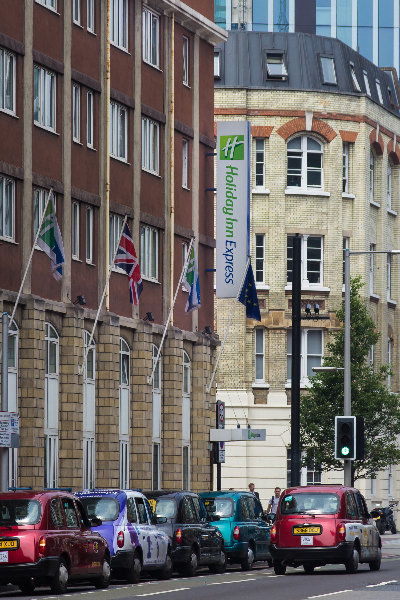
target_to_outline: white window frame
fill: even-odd
[[[39,65],[35,64],[34,68],[34,124],[50,131],[56,131],[56,74]],[[35,107],[35,102],[37,103],[37,107]]]
[[[386,268],[387,274],[386,281],[387,283],[386,288],[387,288],[386,292],[387,300],[389,301],[391,300],[392,280],[392,256],[389,252],[386,256],[387,256],[387,270]]]
[[[320,357],[319,363],[319,365],[313,365],[316,366],[321,366],[323,362],[324,352],[324,332],[322,329],[310,328],[301,328],[301,340],[300,363],[300,383],[306,386],[310,384],[309,376],[307,371],[308,369],[308,361],[309,357]],[[321,335],[321,354],[308,354],[308,337],[309,333],[314,333],[318,331]],[[287,333],[287,383],[291,385],[291,377],[289,377],[289,361],[291,366],[292,356],[292,352],[289,353],[289,340],[292,334],[292,330],[288,328]]]
[[[383,99],[381,87],[380,82],[377,78],[376,80],[376,86],[378,97],[379,100],[382,105],[383,103]]]
[[[342,257],[343,269],[342,271],[343,275],[342,284],[343,292],[345,289],[345,251],[346,249],[350,249],[350,238],[348,237],[343,237],[343,259]]]
[[[182,59],[183,60],[182,65],[182,80],[183,84],[189,87],[189,38],[183,35],[182,42],[182,50],[183,54]]]
[[[112,265],[112,269],[117,272],[125,273],[125,271],[113,263],[114,255],[119,243],[122,231],[123,217],[114,213],[110,213],[109,220],[109,265]]]
[[[80,143],[81,133],[80,135],[81,127],[81,89],[78,84],[74,83],[73,86],[73,116],[72,123],[73,137],[73,141]]]
[[[127,163],[127,144],[128,122],[128,109],[124,106],[114,101],[110,101],[110,156]]]
[[[392,210],[392,166],[390,160],[388,160],[387,163],[387,210]]]
[[[323,287],[324,265],[324,236],[316,236],[305,234],[307,235],[301,235],[301,285],[302,289],[320,288]],[[311,238],[317,238],[321,240],[320,249],[320,259],[314,260],[308,257],[308,240]],[[308,262],[320,262],[319,276],[320,280],[318,283],[310,282],[308,278]],[[287,287],[292,287],[292,281],[289,281],[289,271],[287,268]],[[293,238],[293,235],[287,235],[287,250],[288,248],[289,237]],[[291,263],[293,268],[293,257]],[[293,273],[292,268],[290,273]]]
[[[81,0],[73,0],[72,2],[73,16],[73,22],[78,25],[80,26],[81,24]]]
[[[214,51],[214,78],[220,78],[221,68],[221,55],[219,51]]]
[[[371,94],[369,82],[368,75],[366,70],[363,70],[363,74],[364,82],[366,90],[366,94],[369,96],[371,96]]]
[[[302,135],[300,136],[296,136],[290,139],[287,144],[287,179],[289,176],[300,177],[300,185],[289,185],[287,181],[287,189],[302,190],[302,189],[307,190],[307,189],[318,190],[323,189],[324,182],[323,173],[324,154],[322,143],[314,137],[307,135]],[[321,167],[308,167],[308,154],[316,154],[321,156]],[[307,179],[309,173],[320,173],[320,185],[308,185]],[[295,158],[299,158],[301,162],[300,173],[298,169],[289,169],[289,157]],[[308,138],[320,146],[320,151],[308,149]],[[289,148],[290,143],[297,139],[300,139],[300,148]]]
[[[342,193],[349,194],[349,142],[343,142],[343,150],[342,148],[343,156],[343,161],[342,182]]]
[[[184,443],[182,445],[182,490],[190,490],[191,488],[190,484],[191,478],[191,470],[190,466],[191,460],[191,449],[190,444]]]
[[[393,496],[393,467],[394,466],[390,465],[388,467],[388,495],[391,499]]]
[[[333,57],[325,56],[320,56],[322,76],[324,84],[331,85],[337,85],[337,78],[336,74],[335,61]],[[333,75],[333,79],[329,79],[329,75]]]
[[[72,202],[71,227],[71,244],[72,258],[79,260],[80,233],[80,205],[77,201]]]
[[[110,0],[110,40],[112,45],[126,51],[128,50],[128,4],[127,0]]]
[[[161,449],[162,427],[162,355],[157,359],[159,347],[152,343],[152,371],[154,368],[154,373],[152,383],[152,462],[152,490],[161,489]]]
[[[49,190],[42,188],[35,187],[33,190],[33,236],[35,237],[41,219],[45,208],[49,192]],[[56,196],[53,192],[53,200],[55,212],[56,212]],[[38,245],[36,245],[35,249],[40,249]]]
[[[10,322],[8,334],[8,410],[11,412],[18,412],[18,357],[19,331],[18,327],[14,320]],[[18,487],[18,448],[8,448],[9,465],[8,482],[9,487]],[[13,385],[10,384],[13,380]],[[15,394],[11,393],[15,391]]]
[[[0,173],[0,239],[11,241],[15,241],[15,180]],[[6,233],[7,223],[9,223],[8,230]],[[8,197],[6,200],[6,193],[8,189]],[[11,193],[11,198],[9,197]]]
[[[87,0],[87,13],[86,17],[87,17],[86,23],[87,29],[89,32],[94,33],[95,31],[95,15],[94,0]]]
[[[255,162],[254,177],[255,189],[265,189],[265,138],[255,138],[254,140]]]
[[[369,361],[370,367],[373,371],[374,365],[374,355],[375,351],[374,348],[375,348],[373,344],[370,346],[369,357]]]
[[[350,67],[351,77],[353,85],[354,91],[359,92],[361,92],[361,88],[356,75],[355,70],[354,64],[351,61],[350,63]]]
[[[86,263],[93,264],[93,221],[94,211],[92,207],[87,207],[86,210],[86,224],[85,222],[86,232],[85,248],[86,256]]]
[[[142,37],[143,43],[142,47],[143,61],[154,67],[159,68],[160,64],[160,31],[159,16],[155,13],[147,8],[143,8],[142,21]]]
[[[182,489],[190,489],[190,475],[191,423],[191,361],[189,355],[183,350],[182,359]],[[187,459],[184,458],[187,453]]]
[[[392,366],[392,357],[393,341],[391,337],[388,337],[387,342],[387,364],[389,368],[390,370]],[[391,390],[391,375],[390,371],[387,375],[387,386],[388,390]]]
[[[58,483],[58,448],[59,426],[58,420],[59,410],[59,336],[54,326],[47,322],[45,324],[45,396],[44,425],[45,447],[45,483],[44,487],[57,487]],[[50,356],[55,357],[55,362],[53,366],[50,361]]]
[[[95,485],[95,442],[96,424],[95,411],[94,409],[91,422],[84,418],[83,429],[83,489],[92,489]],[[88,346],[91,334],[86,330],[84,330],[84,356],[85,358],[83,368],[83,384],[84,388],[83,393],[83,409],[84,417],[87,412],[87,401],[89,389],[94,388],[94,404],[96,396],[96,349],[95,340],[92,339],[90,347]],[[90,366],[90,372],[88,372],[88,363]],[[88,360],[90,356],[90,363]]]
[[[94,436],[83,433],[83,489],[93,489],[95,486],[95,440]]]
[[[87,99],[86,106],[87,110],[86,115],[86,143],[89,148],[94,148],[94,118],[93,114],[94,104],[94,95],[92,91],[87,91]]]
[[[119,484],[122,489],[129,489],[129,467],[130,439],[129,435],[130,427],[130,349],[128,343],[122,338],[120,338],[119,361],[119,467],[120,479]],[[124,395],[128,403],[123,412],[122,399]]]
[[[372,477],[371,475],[370,482],[370,486],[371,496],[375,496],[376,494],[376,477]]]
[[[371,149],[370,151],[369,172],[369,196],[370,202],[374,202],[374,183],[375,163],[375,157]]]
[[[265,383],[265,328],[257,327],[254,330],[254,341],[255,363],[255,370],[254,379],[255,383]],[[261,364],[261,370],[258,369]]]
[[[265,62],[267,79],[272,79],[285,80],[288,74],[287,69],[285,63],[285,57],[283,53],[275,52],[267,52],[266,55]]]
[[[158,258],[159,236],[158,230],[148,225],[142,224],[140,230],[140,265],[142,278],[154,281],[158,281]]]
[[[265,234],[255,234],[254,242],[255,246],[255,280],[256,286],[259,285],[263,286],[265,283]]]
[[[374,263],[374,261],[375,263],[373,251],[374,253],[376,247],[375,244],[370,244],[369,265],[369,289],[370,295],[374,295]]]
[[[188,182],[188,173],[189,143],[187,139],[182,139],[182,187],[185,189],[189,189]]]
[[[15,91],[16,83],[15,79],[16,69],[16,55],[4,48],[0,46],[0,111],[13,115],[15,115],[16,102],[15,101]],[[11,94],[7,94],[7,88],[11,87]]]
[[[153,441],[152,444],[152,490],[159,490],[161,487],[161,443],[158,441]]]
[[[142,169],[153,174],[158,175],[159,173],[159,151],[160,129],[158,123],[146,117],[142,117]]]
[[[37,3],[40,4],[49,9],[55,11],[57,10],[57,0],[36,0]]]

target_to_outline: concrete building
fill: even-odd
[[[338,38],[370,60],[382,67],[395,67],[399,73],[400,48],[399,44],[400,6],[399,0],[215,0],[215,23],[229,30],[242,29],[255,31],[284,32],[302,32]]]
[[[107,99],[107,0],[17,0],[4,0],[0,6],[0,310],[11,315],[49,189],[54,188],[58,223],[62,231],[66,260],[62,282],[53,280],[48,257],[36,247],[9,336],[9,409],[20,412],[21,447],[9,451],[9,484],[15,486],[123,487],[208,489],[211,473],[208,430],[214,419],[214,392],[204,393],[215,361],[215,338],[201,332],[213,322],[213,283],[206,269],[213,266],[214,244],[212,198],[206,189],[213,184],[213,163],[206,155],[213,151],[213,46],[227,36],[213,21],[212,7],[199,0],[184,3],[177,0],[110,0],[110,103]],[[128,277],[114,268],[92,345],[87,345],[125,214],[128,218],[141,268],[143,288],[138,307],[130,305]],[[192,235],[198,251],[202,308],[191,315],[184,312],[188,294],[180,289],[159,362],[155,364],[164,327]],[[110,151],[107,155],[107,115],[109,111]],[[147,380],[155,367],[152,384]]]
[[[266,428],[267,442],[227,443],[226,461],[222,469],[222,488],[245,488],[252,481],[265,503],[276,485],[286,486],[290,480],[291,317],[292,236],[298,233],[302,239],[302,307],[319,305],[319,314],[326,319],[302,321],[301,387],[306,392],[312,367],[320,365],[331,333],[340,326],[335,314],[343,299],[343,250],[400,249],[398,217],[400,208],[399,147],[400,126],[397,93],[391,76],[338,40],[301,33],[231,32],[226,44],[216,49],[216,62],[220,73],[215,79],[215,121],[248,120],[251,125],[251,253],[262,319],[261,323],[247,320],[242,305],[238,305],[218,371],[218,399],[226,402],[227,426]],[[360,274],[365,282],[362,292],[381,335],[379,344],[371,350],[371,363],[378,365],[390,363],[394,374],[388,383],[394,392],[399,392],[399,266],[396,255],[360,256],[351,258],[351,275]],[[386,500],[400,494],[400,468],[393,464],[375,480],[360,483],[370,503]],[[216,299],[217,332],[222,336],[230,313],[231,301]],[[312,465],[302,473],[302,482],[319,481],[321,473]],[[322,473],[322,480],[343,482],[343,473],[331,477]]]

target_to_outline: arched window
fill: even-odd
[[[161,488],[161,446],[162,424],[162,411],[161,407],[162,389],[162,361],[161,354],[157,362],[157,358],[159,349],[154,343],[152,346],[152,369],[154,369],[152,396],[152,489],[156,490]]]
[[[392,210],[392,165],[390,160],[388,160],[387,165],[387,210]]]
[[[129,489],[129,442],[130,420],[130,348],[126,341],[120,337],[119,366],[120,364],[119,375],[119,453],[120,487],[123,489]]]
[[[369,171],[370,175],[369,180],[369,192],[370,202],[374,202],[374,179],[375,163],[375,159],[374,155],[372,151],[370,151],[370,167]]]
[[[96,351],[94,339],[90,343],[90,333],[84,330],[84,378],[83,401],[83,485],[84,489],[89,489],[94,488],[95,484],[95,399],[96,395],[95,390],[96,368]]]
[[[323,151],[321,143],[309,136],[303,135],[291,139],[287,144],[287,187],[296,187],[304,189],[309,188],[321,188],[323,181]]]
[[[182,399],[182,489],[186,490],[190,490],[190,453],[191,431],[191,363],[189,355],[183,350],[182,364],[183,368]]]
[[[18,350],[19,330],[14,320],[10,322],[8,334],[8,412],[18,412]],[[18,458],[18,448],[9,448],[9,487],[18,487],[18,472],[17,468]]]
[[[59,427],[58,423],[59,403],[58,399],[59,389],[59,337],[55,328],[49,323],[45,323],[45,410],[44,423],[45,445],[45,468],[44,487],[58,487],[58,447]]]

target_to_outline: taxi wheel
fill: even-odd
[[[167,580],[165,579],[170,579],[172,575],[173,567],[171,558],[169,554],[167,554],[166,559],[166,561],[163,567],[158,573],[158,579]]]
[[[55,575],[53,577],[50,584],[51,591],[55,594],[61,594],[66,592],[68,583],[69,575],[67,566],[64,559],[60,558]]]
[[[29,595],[33,593],[36,587],[33,578],[30,578],[30,579],[23,581],[18,584],[18,586],[21,592],[26,595]]]
[[[209,565],[209,569],[211,573],[217,574],[221,574],[225,572],[226,571],[227,563],[227,558],[226,554],[224,550],[221,550],[221,556],[219,561],[220,562]]]
[[[94,584],[96,589],[104,589],[108,587],[109,586],[111,577],[110,560],[109,558],[105,556],[104,559],[103,564],[102,575],[94,580]]]
[[[353,549],[351,558],[345,563],[346,572],[349,573],[353,574],[357,572],[359,563],[359,554],[358,549],[354,547]]]
[[[253,566],[255,557],[254,556],[254,551],[252,547],[248,545],[247,554],[247,558],[241,562],[241,566],[242,570],[251,570]]]
[[[285,575],[286,571],[286,565],[282,563],[274,561],[274,571],[276,575]]]
[[[184,571],[187,576],[192,577],[195,575],[198,567],[198,558],[195,550],[192,548],[189,561],[185,566],[185,567]]]
[[[126,578],[128,582],[134,584],[139,582],[141,573],[141,562],[139,557],[135,554],[132,565],[131,569],[128,570]]]
[[[376,571],[380,570],[381,564],[381,559],[376,559],[378,560],[372,561],[369,563],[369,567],[371,571]]]

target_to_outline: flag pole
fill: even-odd
[[[195,238],[192,236],[188,250],[185,263],[184,263],[178,283],[176,289],[171,308],[170,309],[162,337],[159,347],[157,355],[152,371],[151,375],[147,379],[148,384],[152,384],[153,379],[155,370],[158,363],[164,341],[176,300],[179,288],[180,288],[183,276],[186,271],[190,258],[190,254],[192,246]]]
[[[210,392],[215,376],[223,349],[226,341],[231,324],[234,314],[238,299],[242,290],[243,286],[247,273],[250,262],[250,257],[248,257],[245,268],[240,287],[232,307],[231,312],[220,349],[213,372],[211,378],[210,382],[206,389],[207,394]]]
[[[15,315],[16,309],[18,305],[24,284],[30,265],[37,242],[46,212],[50,199],[50,198],[53,193],[53,188],[50,188],[46,203],[41,217],[35,237],[28,261],[22,280],[20,286],[16,301],[14,306],[12,314],[9,320],[8,329],[10,329],[12,323]]]
[[[86,350],[84,356],[84,360],[83,364],[79,369],[79,373],[82,374],[83,368],[86,363],[87,358],[94,335],[95,330],[99,316],[104,300],[108,287],[110,279],[116,256],[119,246],[122,234],[127,220],[127,214],[124,219],[116,247],[114,253],[113,260],[110,264],[106,283],[105,284],[100,302],[95,319],[95,320]]]

